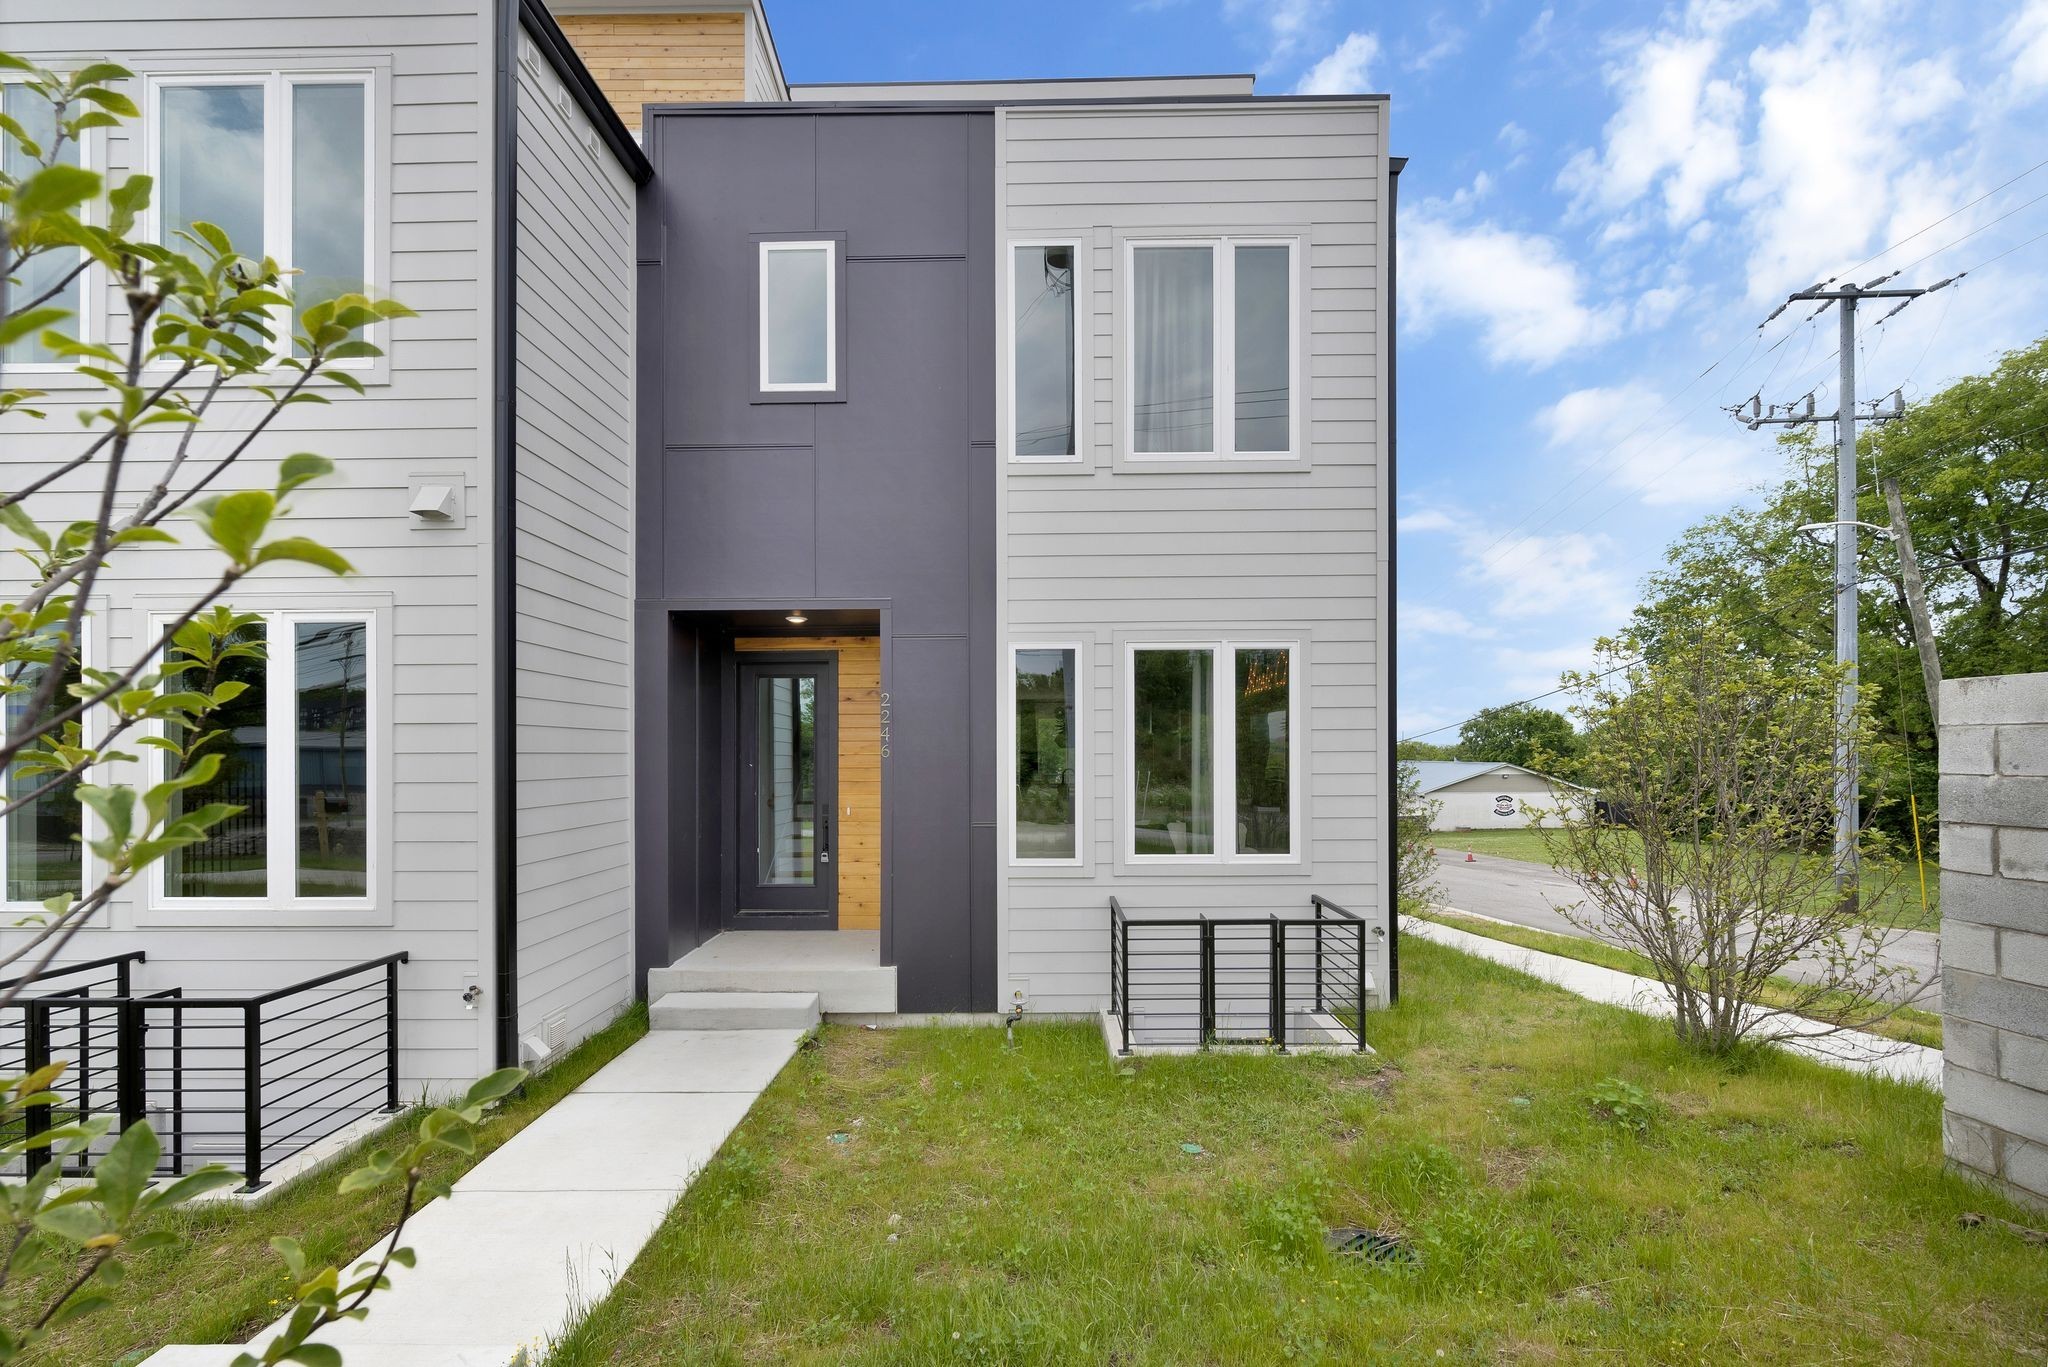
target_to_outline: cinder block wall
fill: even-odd
[[[1941,860],[1945,1070],[1944,1144],[1949,1161],[2029,1202],[2048,1207],[2048,673],[1946,681],[1941,685]]]

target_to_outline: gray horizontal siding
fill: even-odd
[[[997,191],[1005,238],[1063,235],[1083,243],[1086,462],[1058,474],[1006,465],[1000,501],[1000,607],[1005,641],[1081,639],[1090,653],[1082,696],[1086,783],[1083,871],[1002,871],[1006,984],[1026,985],[1035,1011],[1088,1011],[1107,1005],[1110,894],[1133,914],[1305,912],[1315,891],[1383,925],[1382,777],[1388,722],[1379,705],[1385,638],[1381,602],[1382,203],[1385,183],[1380,106],[1281,105],[1006,111]],[[1167,473],[1116,468],[1118,231],[1229,230],[1306,229],[1302,261],[1308,347],[1302,363],[1309,469]],[[1121,636],[1170,631],[1191,638],[1302,635],[1308,762],[1302,827],[1311,873],[1206,869],[1118,873]]]
[[[571,1042],[607,1022],[631,999],[630,656],[632,461],[634,188],[573,103],[560,100],[555,74],[521,67],[517,228],[516,517],[517,890],[521,1033],[540,1031],[549,1016],[561,1013]]]
[[[478,737],[487,727],[488,639],[485,635],[488,495],[483,257],[489,145],[490,20],[482,4],[379,0],[282,5],[273,0],[225,0],[167,5],[157,0],[96,0],[88,5],[11,3],[0,8],[0,47],[62,68],[84,58],[114,60],[139,73],[263,68],[275,63],[378,67],[390,73],[376,118],[389,137],[378,231],[387,278],[377,284],[422,313],[388,330],[389,378],[358,398],[336,389],[332,405],[288,409],[232,478],[243,488],[272,480],[278,458],[298,449],[334,458],[338,474],[296,496],[291,528],[340,548],[359,569],[347,580],[266,570],[245,585],[268,605],[288,590],[313,603],[335,594],[380,600],[391,647],[380,759],[391,777],[382,849],[390,889],[377,926],[240,927],[146,924],[138,893],[124,896],[72,948],[82,958],[140,947],[150,956],[139,979],[148,989],[234,990],[270,987],[403,948],[413,959],[401,972],[401,1063],[408,1091],[464,1082],[489,1068],[488,1012],[465,1008],[460,993],[473,982],[489,986],[483,807],[489,778]],[[197,592],[218,560],[190,550],[131,552],[106,590],[108,643],[116,659],[131,660],[141,641],[137,601]],[[12,464],[48,463],[77,448],[69,402],[93,392],[55,390],[48,421],[9,420],[0,435]],[[467,526],[423,533],[407,511],[410,477],[424,471],[455,474],[465,486]],[[133,126],[99,134],[94,157],[116,176],[141,169],[142,140]],[[38,501],[39,517],[89,516],[90,491],[74,482]],[[161,470],[164,441],[139,443],[131,489]],[[101,279],[93,298],[100,337],[108,336],[118,301]],[[223,402],[209,428],[246,426],[250,401]]]

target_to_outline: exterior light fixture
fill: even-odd
[[[786,621],[793,625],[803,625],[808,619],[801,609],[792,609],[786,616]]]

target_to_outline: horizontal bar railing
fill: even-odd
[[[1110,1007],[1121,1033],[1122,1054],[1142,1044],[1206,1048],[1228,1044],[1266,1044],[1283,1053],[1303,1044],[1346,1043],[1363,1052],[1373,953],[1380,931],[1352,912],[1318,894],[1303,913],[1256,916],[1131,916],[1116,898],[1110,898]]]
[[[147,1118],[164,1146],[159,1173],[176,1176],[211,1161],[240,1169],[251,1191],[265,1185],[263,1174],[362,1118],[399,1109],[397,971],[410,957],[401,951],[267,990],[239,995],[192,995],[179,988],[135,992],[128,970],[142,955],[123,956],[35,976],[0,1014],[0,1067],[24,1072],[58,1060],[67,1063],[52,1105],[31,1109],[16,1125],[15,1138],[97,1115],[112,1115],[118,1123],[93,1150],[66,1158],[66,1173],[84,1173],[120,1129]],[[53,1160],[39,1148],[23,1160],[31,1172]],[[72,982],[90,969],[101,976]]]

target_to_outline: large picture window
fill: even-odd
[[[1126,425],[1127,449],[1134,459],[1290,458],[1299,443],[1298,285],[1295,243],[1291,240],[1218,239],[1139,241],[1128,244]]]
[[[837,384],[836,331],[836,241],[762,241],[759,262],[759,389],[768,392],[833,391]]]
[[[1019,461],[1059,461],[1079,458],[1078,245],[1072,242],[1013,244],[1010,287],[1011,349],[1011,455]]]
[[[300,273],[291,279],[295,316],[314,303],[371,289],[371,78],[361,73],[272,72],[153,78],[151,110],[159,230],[167,243],[199,221],[223,230],[236,250],[250,257],[270,256]]]
[[[230,680],[246,687],[206,721],[207,738],[183,761],[167,751],[152,750],[161,777],[209,752],[223,760],[212,781],[179,794],[177,811],[221,802],[242,809],[216,826],[207,842],[171,852],[155,868],[159,897],[172,904],[336,906],[368,902],[373,884],[372,625],[368,616],[345,613],[254,613],[220,650],[204,657],[172,646],[167,659],[188,687],[209,691]],[[183,748],[193,740],[173,726],[166,737]]]
[[[1237,862],[1298,860],[1300,823],[1298,644],[1241,642],[1132,645],[1128,656],[1127,856],[1136,860]]]
[[[1012,648],[1013,796],[1012,860],[1017,863],[1074,864],[1081,860],[1082,753],[1079,696],[1080,647],[1074,644],[1019,645]]]

